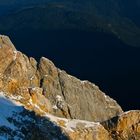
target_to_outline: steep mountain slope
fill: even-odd
[[[38,116],[35,112],[27,110],[28,109],[24,108],[24,104],[20,104],[18,100],[17,102],[18,96],[16,96],[17,98],[13,98],[12,96],[8,96],[4,93],[0,91],[0,111],[1,109],[0,116],[0,139],[3,140],[11,139],[12,140],[54,140],[52,139],[61,140],[75,140],[79,139],[84,140],[114,140],[119,139],[123,140],[136,139],[138,140],[140,138],[139,135],[140,131],[139,130],[139,121],[140,113],[139,111],[135,111],[127,112],[110,120],[104,122],[98,123],[79,120],[68,120],[64,118],[59,118],[46,113],[42,116],[38,114]],[[35,103],[34,105],[37,107]]]
[[[22,94],[23,97],[19,99],[22,102],[26,103],[27,107],[34,109],[34,107],[27,105],[31,98],[39,106],[45,111],[50,112],[57,116],[69,118],[74,119],[80,119],[92,121],[104,121],[117,115],[121,113],[122,111],[121,107],[114,100],[107,96],[95,85],[87,81],[83,81],[83,82],[76,78],[67,74],[67,73],[56,68],[54,64],[49,60],[43,57],[40,60],[39,65],[34,58],[29,58],[20,52],[18,52],[7,37],[1,36],[0,43],[1,48],[0,49],[0,72],[1,76],[0,83],[0,89],[7,93],[11,93],[15,95]],[[46,100],[44,96],[48,98]],[[45,105],[45,102],[49,103]]]
[[[71,140],[74,140],[74,137],[80,138],[80,135],[78,135],[78,131],[80,132],[82,129],[87,131],[89,133],[85,133],[85,137],[87,134],[87,140],[92,140],[92,134],[93,132],[96,136],[97,137],[93,136],[94,140],[99,140],[99,138],[103,138],[105,140],[109,140],[109,136],[107,132],[108,131],[103,128],[103,126],[98,123],[84,121],[76,120],[68,120],[63,118],[59,118],[48,114],[46,114],[43,116],[36,115],[34,112],[29,111],[22,106],[22,104],[21,104],[10,97],[6,97],[4,92],[0,92],[0,107],[1,111],[0,118],[0,139],[3,140],[10,140],[8,139],[15,140],[54,140],[52,139],[61,140],[69,140],[71,136]],[[78,130],[79,127],[81,130]]]
[[[75,140],[79,139],[84,140],[128,140],[132,139],[139,140],[140,136],[140,111],[131,111],[123,113],[121,108],[116,101],[112,99],[99,90],[97,86],[87,81],[81,81],[78,79],[55,67],[53,63],[46,58],[41,58],[39,65],[34,58],[28,58],[27,56],[16,50],[14,46],[7,36],[0,36],[0,139],[5,140],[9,139],[14,140],[58,140]],[[92,122],[86,121],[88,120]]]
[[[12,95],[11,97],[6,96],[5,93],[1,92],[0,93],[0,130],[0,139],[3,140],[10,140],[8,139],[14,140],[18,140],[27,139],[25,140],[32,139],[38,139],[38,134],[41,140],[42,138],[43,140],[43,135],[41,135],[41,132],[39,126],[40,125],[42,124],[38,122],[42,120],[43,122],[43,117],[41,118],[40,116],[40,118],[35,115],[35,113],[27,110],[22,106],[22,104],[12,99]],[[47,117],[46,120],[47,122]],[[46,132],[47,134],[47,131]]]

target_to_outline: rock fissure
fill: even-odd
[[[61,79],[59,70],[57,68],[58,75],[58,79],[60,87],[61,93],[64,99],[64,102],[66,102],[66,99],[63,88],[63,84],[61,83]],[[71,114],[71,111],[69,105],[66,104],[67,108],[67,112],[64,110],[62,109],[64,108],[60,108],[61,110],[67,119],[68,115],[72,120],[73,118]]]
[[[58,75],[58,79],[61,91],[61,92],[63,96],[64,100],[66,100],[65,93],[64,95],[63,85],[61,81],[60,74],[59,70],[57,68]]]
[[[14,65],[15,63],[14,59],[6,68],[3,73],[4,73],[4,75],[8,73],[9,73],[9,71],[13,64]]]

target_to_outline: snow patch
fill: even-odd
[[[75,78],[73,76],[68,74],[69,79],[70,78]]]
[[[100,125],[100,123],[96,122],[97,123],[93,122],[92,122],[81,120],[69,120],[68,122],[67,120],[66,126],[66,130],[73,131],[74,131],[74,128],[75,130],[78,126],[78,124],[82,124],[83,125],[83,129],[84,127],[85,129],[90,127],[94,127],[98,125]]]
[[[58,108],[55,104],[52,108],[56,110],[58,109]]]
[[[0,136],[0,140],[7,140],[7,138],[3,136]]]
[[[57,95],[56,98],[57,101],[62,102],[63,100],[61,96],[59,95]]]
[[[35,75],[33,75],[30,79],[31,82],[35,77]]]
[[[10,98],[13,100],[17,100],[18,101],[23,99],[23,97],[19,95],[15,96],[11,95]],[[17,104],[17,103],[16,102],[16,104]]]
[[[48,75],[44,75],[44,77],[48,77]]]
[[[45,113],[47,114],[44,116],[50,119],[50,121],[51,121],[55,123],[56,125],[60,122],[58,121],[64,121],[65,125],[66,126],[60,126],[67,131],[72,131],[73,133],[74,129],[78,128],[78,124],[83,124],[85,129],[91,127],[95,128],[96,127],[100,125],[100,123],[98,122],[93,122],[82,120],[69,119],[57,117],[50,114]]]
[[[13,51],[14,56],[13,54],[13,60],[15,61],[17,57],[17,51],[15,51],[17,50]]]
[[[80,82],[83,84],[87,83],[89,82],[85,80]]]
[[[4,126],[9,128],[13,130],[17,129],[16,128],[13,124],[10,123],[7,119],[11,117],[16,113],[18,113],[22,111],[23,111],[23,107],[14,101],[12,101],[12,100],[5,97],[4,94],[5,96],[4,92],[0,92],[0,126]]]

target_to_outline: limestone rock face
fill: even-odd
[[[50,140],[54,139],[59,140],[140,140],[140,111],[131,111],[123,113],[121,108],[116,101],[112,99],[104,93],[95,85],[87,81],[82,81],[76,78],[57,68],[51,61],[46,58],[42,57],[38,64],[34,58],[29,58],[25,55],[17,50],[11,42],[9,38],[5,36],[0,36],[0,100],[1,108],[9,109],[5,107],[7,106],[14,110],[18,108],[17,113],[14,112],[11,117],[5,118],[8,124],[8,126],[4,126],[0,124],[0,139],[2,135],[12,139],[14,134],[22,138],[20,139],[29,139],[33,140],[37,139],[44,140]],[[5,114],[1,113],[0,114],[4,118],[7,113],[5,110]],[[12,130],[9,126],[14,126],[16,129]],[[28,131],[28,135],[24,134]],[[21,106],[16,106],[20,103]]]
[[[28,107],[30,102],[29,102],[32,98],[33,94],[30,93],[30,92],[32,88],[36,88],[40,86],[40,76],[37,71],[37,63],[34,58],[29,58],[25,55],[15,49],[15,48],[8,37],[4,36],[0,36],[0,80],[0,91],[3,91],[7,93],[8,95],[13,96],[13,98],[18,100],[26,105],[26,107]],[[36,103],[36,104],[40,106],[42,104],[41,102],[46,98],[41,94],[43,93],[38,92],[39,90],[38,91],[34,91],[34,94],[36,94],[36,97],[39,93],[40,95]],[[49,113],[50,111],[50,106],[49,109],[44,106],[44,110],[48,110]],[[33,107],[31,103],[30,106],[30,107],[33,111],[34,109],[34,105]]]
[[[106,120],[121,113],[122,111],[120,107],[118,105],[114,100],[107,96],[95,85],[87,81],[81,81],[78,79],[74,77],[67,74],[66,72],[62,71],[59,70],[58,73],[61,87],[64,99],[64,104],[68,106],[67,107],[69,111],[70,117],[74,119],[79,119],[93,121],[101,121]]]
[[[122,111],[121,107],[114,100],[107,96],[95,85],[87,81],[81,81],[78,79],[72,76],[68,75],[65,71],[61,71],[60,69],[56,68],[54,64],[49,60],[45,58],[41,58],[40,61],[38,70],[41,76],[42,81],[41,84],[42,89],[43,87],[44,95],[51,101],[53,108],[53,114],[59,116],[59,117],[63,117],[75,119],[80,119],[92,121],[101,121],[106,120],[121,113]]]
[[[51,104],[48,110],[53,114],[57,116],[62,117],[74,119],[79,119],[91,121],[104,121],[117,115],[122,113],[122,109],[114,100],[107,96],[95,85],[87,81],[81,81],[74,77],[69,75],[65,72],[58,69],[51,61],[46,58],[42,57],[38,65],[34,58],[29,58],[25,55],[15,49],[15,48],[7,36],[0,36],[0,77],[1,75],[0,82],[0,89],[10,94],[15,95],[21,95],[22,93],[22,98],[26,98],[30,99],[31,95],[30,94],[30,88],[41,88],[40,92],[35,94],[42,94],[42,98],[45,96]],[[39,97],[39,101],[37,101],[37,104],[40,105],[42,104],[38,102],[41,101]],[[26,95],[24,90],[21,94],[21,90],[26,89]]]
[[[48,98],[51,102],[53,106],[54,105],[56,104],[56,97],[57,95],[62,96],[61,88],[60,86],[58,74],[58,71],[54,64],[49,60],[46,58],[42,57],[40,60],[38,71],[40,75],[40,86],[43,90],[43,93],[47,99]],[[60,110],[60,113],[57,109],[57,114],[60,114],[61,117],[62,113]]]

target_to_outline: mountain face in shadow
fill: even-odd
[[[31,2],[24,1],[14,1],[17,3],[11,3],[10,10],[5,17],[1,17],[1,21],[0,28],[1,31],[6,30],[23,30],[28,28],[30,30],[49,30],[72,29],[76,29],[89,31],[101,31],[113,34],[127,44],[134,46],[140,46],[140,40],[139,42],[140,35],[140,31],[139,26],[135,25],[136,17],[135,20],[131,18],[131,13],[129,12],[131,3],[126,4],[126,2],[116,1],[112,0],[102,1],[104,0],[96,1],[98,0],[92,1],[91,0],[85,1],[86,0],[79,1],[69,0],[49,1],[29,1]],[[137,1],[133,1],[133,8],[138,9]],[[6,3],[3,3],[3,5],[7,6]],[[139,16],[139,12],[135,15]],[[139,10],[135,10],[134,9],[135,13]],[[126,8],[125,5],[129,5]],[[136,24],[138,25],[139,20]]]

